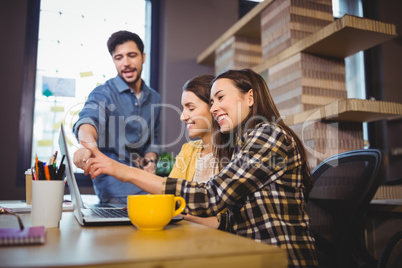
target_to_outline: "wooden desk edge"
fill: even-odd
[[[3,247],[0,253],[0,258],[7,261],[0,263],[0,267],[119,267],[137,267],[141,268],[160,267],[172,268],[183,267],[231,267],[235,268],[252,267],[287,267],[287,254],[286,250],[254,241],[249,239],[209,228],[196,224],[184,221],[168,226],[166,232],[152,233],[142,233],[129,226],[81,227],[76,220],[72,212],[63,212],[60,228],[52,228],[47,230],[47,240],[45,245],[29,246],[15,246]],[[21,214],[24,222],[30,219],[30,214]],[[173,256],[171,252],[179,252]],[[82,252],[85,247],[88,251]]]

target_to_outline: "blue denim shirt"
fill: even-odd
[[[79,118],[73,127],[74,134],[78,137],[78,129],[81,124],[90,124],[96,128],[98,136],[98,148],[106,155],[111,158],[127,165],[133,165],[131,161],[132,157],[136,155],[142,156],[148,152],[154,152],[159,154],[159,139],[158,134],[160,126],[160,121],[161,99],[159,94],[154,90],[150,88],[142,81],[140,100],[138,100],[136,96],[121,77],[119,75],[109,80],[104,84],[97,87],[91,92],[83,108],[79,114]],[[126,196],[134,194],[147,194],[136,186],[130,183],[124,183],[111,176],[102,174],[94,180],[94,189],[101,202],[107,202],[119,200],[126,202]]]

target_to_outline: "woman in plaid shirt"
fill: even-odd
[[[274,103],[264,79],[252,70],[230,70],[219,75],[214,79],[211,91],[211,113],[218,124],[219,132],[215,133],[216,156],[219,160],[220,172],[205,183],[191,182],[184,180],[159,177],[136,168],[131,168],[107,158],[95,148],[90,148],[87,144],[83,143],[95,157],[89,160],[84,169],[85,173],[91,173],[91,177],[95,177],[102,173],[106,173],[126,182],[130,182],[150,193],[159,194],[172,194],[183,197],[187,201],[186,213],[203,217],[218,215],[220,229],[266,243],[282,247],[288,251],[289,267],[313,267],[317,266],[313,236],[309,227],[309,220],[306,210],[306,197],[312,186],[309,170],[306,161],[306,155],[302,143],[290,128],[284,124]],[[226,213],[218,213],[226,208]]]

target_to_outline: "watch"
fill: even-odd
[[[144,165],[148,165],[149,162],[151,162],[155,164],[156,165],[157,164],[157,160],[151,159],[145,159],[146,164]]]

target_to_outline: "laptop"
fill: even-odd
[[[126,210],[124,210],[120,207],[116,207],[112,204],[104,204],[100,207],[96,206],[86,206],[82,199],[75,177],[72,167],[72,163],[68,151],[66,136],[64,130],[63,124],[60,126],[59,145],[61,154],[65,156],[65,170],[69,189],[73,206],[73,212],[79,224],[85,226],[108,225],[129,225],[131,223]]]

